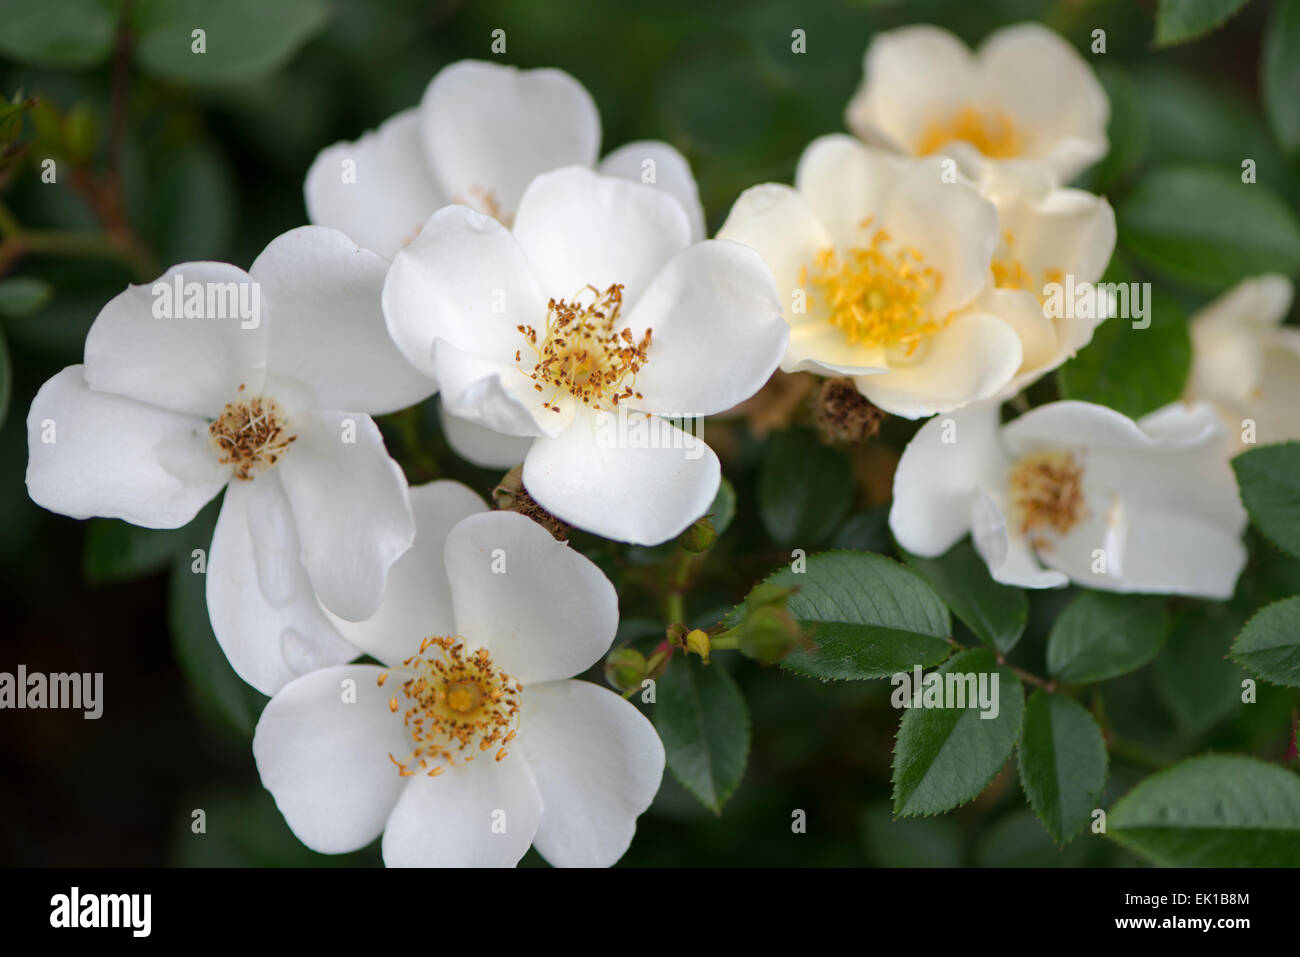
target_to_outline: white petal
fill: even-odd
[[[1035,280],[1034,293],[1039,293],[1046,274],[1050,269],[1073,277],[1076,283],[1095,282],[1100,280],[1111,258],[1116,242],[1116,227],[1113,209],[1105,199],[1078,189],[1053,189],[1040,198],[994,198],[999,214],[999,226],[1004,236],[1009,233],[1012,237],[1011,252]]]
[[[889,517],[891,531],[903,549],[928,558],[943,554],[971,530],[971,515],[977,489],[982,485],[992,485],[1004,480],[1006,464],[998,437],[999,407],[996,402],[973,406],[949,416],[934,418],[925,423],[909,442],[900,459],[893,478],[893,501]]]
[[[624,285],[624,309],[630,308],[665,263],[690,243],[690,226],[683,206],[664,192],[642,184],[599,175],[585,168],[571,167],[540,175],[530,184],[520,204],[513,232],[532,266],[532,271],[546,297],[571,300],[589,285],[601,291],[615,283]]]
[[[905,161],[885,151],[867,146],[843,134],[832,134],[817,138],[806,148],[798,163],[795,180],[797,188],[820,223],[824,226],[834,245],[841,248],[864,244],[863,237],[884,225],[881,219],[887,199],[908,167]],[[874,220],[868,227],[863,225],[868,219]]]
[[[407,359],[427,376],[437,376],[433,360],[434,339],[442,339],[471,356],[496,362],[513,362],[516,351],[523,347],[523,338],[515,329],[520,324],[543,328],[547,313],[546,300],[532,275],[526,257],[508,230],[495,220],[459,205],[435,212],[418,238],[397,254],[382,290],[382,308],[391,336]]]
[[[720,479],[720,465],[714,452],[696,435],[687,434],[660,418],[630,412],[619,416],[601,412],[578,413],[571,427],[561,436],[535,439],[524,464],[523,483],[534,499],[546,509],[568,523],[609,539],[653,546],[676,536],[706,512],[716,495]]]
[[[658,790],[665,762],[664,749],[653,726],[633,705],[607,689],[583,681],[559,681],[529,687],[523,697],[519,743],[541,791],[544,810],[534,842],[539,852],[554,866],[605,867],[613,865],[627,849],[635,832],[636,818],[648,808]]]
[[[445,544],[451,528],[463,519],[486,511],[487,507],[479,497],[467,487],[452,481],[438,481],[409,489],[416,528],[414,544],[391,567],[382,599],[374,615],[365,621],[351,622],[332,616],[338,631],[364,652],[391,666],[396,666],[416,652],[425,637],[456,635],[456,623],[444,555]]]
[[[433,178],[425,153],[419,109],[411,108],[389,118],[376,130],[367,132],[357,141],[336,143],[318,154],[307,173],[304,190],[309,219],[314,224],[338,228],[363,247],[389,259],[418,233],[430,215],[448,202]]]
[[[458,456],[481,468],[510,468],[523,462],[532,439],[498,432],[481,425],[470,419],[460,417],[449,413],[443,404],[439,402],[439,416],[444,435],[452,449]]]
[[[342,853],[360,849],[378,837],[410,778],[402,778],[388,756],[390,752],[400,756],[411,748],[399,716],[389,712],[389,694],[376,685],[381,669],[366,664],[326,668],[296,679],[275,695],[262,712],[253,740],[253,753],[263,785],[270,791],[290,828],[302,843],[321,853]]]
[[[875,36],[865,55],[863,83],[846,110],[846,124],[866,140],[897,144],[911,152],[928,124],[961,108],[978,89],[975,61],[965,45],[952,33],[937,27],[917,25],[880,33]]]
[[[264,694],[273,695],[294,678],[319,668],[343,663],[358,657],[359,651],[343,639],[320,606],[300,560],[300,541],[278,476],[273,470],[246,481],[234,480],[227,490],[212,540],[205,583],[207,606],[214,634],[237,675]]]
[[[382,847],[383,858],[387,867],[513,867],[530,847],[542,815],[542,798],[526,761],[516,753],[497,763],[484,755],[466,765],[455,766],[434,779],[422,774],[410,778],[385,826]]]
[[[676,198],[686,212],[690,226],[692,243],[705,239],[705,219],[697,185],[688,163],[681,153],[667,143],[655,141],[639,141],[624,145],[608,154],[596,168],[600,174],[654,185]],[[647,182],[646,176],[653,172],[654,179]]]
[[[251,265],[250,274],[260,287],[262,301],[271,321],[268,363],[272,375],[291,378],[313,389],[318,407],[354,409],[377,414],[395,411],[420,401],[435,392],[435,383],[417,371],[395,347],[386,327],[380,301],[389,264],[379,255],[362,248],[337,229],[311,225],[289,231],[272,241]]]
[[[97,516],[117,518],[148,528],[176,528],[188,523],[205,503],[214,497],[229,478],[230,468],[218,463],[203,419],[106,393],[92,391],[85,383],[82,365],[65,367],[43,385],[35,396],[27,420],[29,458],[25,481],[32,500],[44,508],[76,518]]]
[[[635,390],[645,397],[631,402],[634,407],[672,416],[710,415],[730,409],[759,390],[776,368],[784,352],[789,334],[771,274],[757,252],[738,243],[714,240],[693,245],[668,262],[620,325],[638,338],[648,329],[653,331],[647,362],[635,377]]]
[[[1219,429],[1218,422],[1207,407],[1168,406],[1155,421],[1151,434],[1147,434],[1132,420],[1117,411],[1092,403],[1068,400],[1040,406],[1020,416],[1006,426],[1001,433],[1011,455],[1018,457],[1045,447],[1056,448],[1063,444],[1128,451],[1146,450],[1158,447],[1184,448],[1202,445]]]
[[[566,544],[556,541],[542,526],[515,512],[491,512],[464,519],[448,533],[444,552],[457,629],[470,647],[487,647],[496,665],[526,685],[570,677],[587,669],[610,648],[618,623],[617,597],[612,585],[596,565]]]
[[[248,273],[225,263],[193,262],[175,265],[152,284],[132,285],[105,305],[89,330],[85,345],[85,379],[91,387],[179,411],[215,419],[243,384],[250,395],[260,393],[268,341],[268,324],[255,306],[255,287]]]
[[[988,285],[993,254],[999,242],[998,210],[964,179],[945,182],[942,160],[936,157],[913,162],[899,178],[886,200],[879,225],[884,225],[898,247],[914,247],[924,256],[923,265],[936,269],[942,275],[942,284],[929,304],[935,314],[943,316],[968,304]]]
[[[978,52],[979,70],[988,104],[1010,115],[1018,130],[1029,139],[1024,148],[1025,155],[1045,161],[1063,182],[1068,182],[1087,166],[1104,156],[1108,147],[1106,128],[1109,117],[1109,102],[1105,92],[1089,65],[1063,37],[1040,24],[1023,23],[998,30],[987,38]]]
[[[1012,327],[997,317],[985,313],[970,311],[958,315],[942,330],[921,346],[921,357],[911,365],[893,366],[887,374],[862,376],[855,379],[861,393],[886,412],[909,418],[916,418],[955,410],[995,396],[1009,383],[1022,363],[1021,340]]]
[[[1260,390],[1264,376],[1266,334],[1281,323],[1289,311],[1293,296],[1293,285],[1287,277],[1267,275],[1243,281],[1217,298],[1192,317],[1190,327],[1193,349],[1193,366],[1188,387],[1189,395],[1210,398],[1219,397],[1241,402],[1247,401]]]
[[[573,406],[567,395],[556,397],[553,392],[535,389],[535,384],[522,370],[522,364],[484,359],[465,352],[441,339],[434,343],[433,364],[440,387],[440,404],[450,413],[483,428],[511,436],[523,437],[541,434],[559,434],[572,420]]]
[[[1005,501],[1000,502],[982,488],[976,493],[971,514],[973,544],[985,562],[994,580],[1007,585],[1035,589],[1061,587],[1068,583],[1068,577],[1059,571],[1044,570],[1024,537],[1014,533],[1008,528],[1005,516]],[[999,495],[998,499],[1005,499],[1005,495]]]
[[[343,618],[355,621],[370,617],[379,605],[389,568],[413,543],[414,526],[406,481],[399,466],[388,455],[378,428],[367,415],[334,411],[317,411],[292,417],[288,425],[298,438],[277,465],[302,544],[302,560],[313,587],[326,608]]]
[[[427,151],[435,174],[451,202],[477,204],[487,193],[506,218],[515,212],[530,181],[541,172],[573,164],[591,167],[597,159],[601,135],[598,111],[588,92],[571,75],[555,69],[522,70],[489,62],[465,60],[450,65],[437,74],[427,88],[420,107]]]
[[[800,277],[801,269],[811,264],[819,250],[832,247],[832,240],[802,195],[790,187],[779,184],[765,184],[746,189],[735,202],[717,237],[741,243],[758,252],[772,273],[786,320],[793,325],[805,320],[806,314],[794,312],[795,292],[802,288]]]

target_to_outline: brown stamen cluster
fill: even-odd
[[[1010,473],[1011,500],[1019,522],[1022,536],[1039,529],[1049,529],[1060,535],[1066,534],[1084,519],[1087,512],[1082,480],[1083,469],[1071,452],[1046,451],[1031,454],[1018,461]]]
[[[522,685],[495,666],[485,648],[467,654],[462,639],[449,637],[430,637],[423,640],[418,653],[402,662],[402,668],[414,673],[402,683],[401,693],[406,702],[403,722],[415,744],[414,752],[401,761],[389,754],[402,777],[422,772],[435,778],[449,766],[473,761],[477,753],[493,751],[494,760],[501,761],[508,755],[506,746],[517,735]],[[402,709],[397,694],[388,703],[393,714]],[[377,680],[382,688],[390,673],[384,671]]]
[[[612,412],[622,400],[642,397],[635,389],[635,376],[646,362],[651,342],[651,330],[647,329],[639,341],[629,329],[615,330],[622,303],[623,284],[612,284],[603,293],[589,284],[575,296],[573,302],[551,299],[543,336],[529,324],[516,326],[537,358],[531,371],[521,370],[532,379],[537,392],[553,391],[542,407],[559,414],[560,408],[555,399],[566,392],[586,405]],[[589,292],[593,298],[591,302],[583,304],[582,299]],[[516,352],[516,364],[523,362],[521,350]]]
[[[209,427],[210,436],[220,463],[234,465],[234,477],[243,480],[251,480],[253,473],[273,466],[298,437],[287,433],[286,418],[278,404],[271,397],[253,396],[226,404],[221,414]],[[241,385],[238,392],[243,393],[245,386]]]
[[[860,393],[850,378],[840,377],[824,380],[817,398],[814,415],[816,424],[821,435],[827,443],[842,442],[857,443],[870,438],[877,434],[886,414],[867,399]]]
[[[507,473],[492,491],[492,499],[496,508],[503,511],[512,511],[524,515],[543,527],[558,541],[564,542],[568,541],[571,527],[538,504],[527,491],[522,482],[522,466],[516,466]]]

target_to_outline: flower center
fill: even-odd
[[[911,355],[920,343],[944,327],[952,316],[935,317],[929,305],[942,283],[942,274],[924,264],[923,254],[913,247],[895,248],[887,231],[879,228],[872,234],[868,247],[849,247],[841,255],[831,248],[823,249],[817,254],[811,275],[807,267],[801,267],[799,283],[821,295],[829,310],[829,322],[843,331],[849,343],[900,349],[906,355]],[[865,229],[872,222],[869,218],[861,225]]]
[[[613,284],[602,293],[590,284],[579,291],[572,301],[550,299],[545,328],[541,334],[530,325],[517,325],[535,359],[531,372],[523,368],[523,349],[516,352],[516,364],[534,383],[536,391],[550,394],[542,406],[557,413],[561,410],[555,400],[562,394],[567,394],[587,405],[611,411],[623,400],[642,397],[635,389],[635,376],[648,360],[652,330],[646,329],[639,342],[629,329],[614,331],[621,309],[623,284]]]
[[[233,465],[235,478],[250,481],[252,473],[272,467],[298,437],[287,433],[287,418],[274,399],[263,396],[242,397],[245,386],[240,384],[241,397],[226,405],[220,415],[209,427],[210,438],[220,463]]]
[[[1082,482],[1083,469],[1070,451],[1044,451],[1030,454],[1019,460],[1012,469],[1009,478],[1011,500],[1022,536],[1037,530],[1049,529],[1060,535],[1066,534],[1087,516]]]
[[[494,191],[477,185],[471,185],[468,190],[468,197],[457,196],[452,201],[453,203],[468,206],[496,220],[509,229],[513,223],[513,215],[507,211],[503,209]]]
[[[973,106],[965,106],[948,117],[929,123],[917,143],[916,152],[923,156],[935,153],[950,142],[962,140],[967,141],[988,158],[1007,158],[1019,155],[1022,150],[1021,136],[1010,117],[998,110],[984,112]]]
[[[428,637],[421,644],[419,652],[403,662],[403,668],[412,674],[401,685],[400,693],[405,703],[403,722],[415,744],[413,752],[402,760],[388,754],[402,777],[422,772],[433,778],[450,766],[471,762],[478,753],[485,753],[495,748],[494,759],[501,762],[508,754],[506,746],[517,734],[522,685],[495,666],[485,648],[467,654],[462,639],[449,637]],[[395,693],[388,705],[393,713],[402,710],[403,703]],[[377,681],[380,687],[386,682],[390,672],[382,672]]]

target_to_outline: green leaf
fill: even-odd
[[[1264,106],[1271,129],[1285,152],[1293,158],[1300,154],[1300,78],[1300,0],[1275,0],[1271,16],[1265,32],[1261,65],[1261,83]]]
[[[1119,234],[1126,247],[1143,263],[1163,275],[1197,289],[1217,292],[1247,277],[1272,272],[1290,275],[1300,270],[1300,223],[1285,202],[1273,191],[1260,183],[1244,184],[1237,173],[1217,168],[1182,166],[1157,169],[1142,179],[1118,210]]]
[[[1102,193],[1115,184],[1123,182],[1137,172],[1144,158],[1149,140],[1149,124],[1133,81],[1123,69],[1112,64],[1099,63],[1096,72],[1112,105],[1107,132],[1109,147],[1107,154],[1092,170],[1084,174],[1088,189],[1093,192]]]
[[[734,486],[724,475],[721,479],[717,494],[706,515],[709,519],[717,536],[719,537],[730,527],[735,515],[737,498]]]
[[[1300,441],[1261,446],[1245,452],[1232,459],[1243,502],[1253,523],[1266,538],[1292,555],[1300,557]]]
[[[969,686],[969,681],[955,677],[964,674],[998,675],[998,711],[995,718],[982,718],[978,700],[966,702],[966,707],[908,708],[903,715],[897,738],[893,771],[895,815],[906,816],[942,813],[973,800],[987,787],[1009,758],[1020,732],[1024,709],[1023,691],[1018,677],[1007,667],[998,667],[992,651],[972,648],[953,657],[932,674],[942,676],[947,686],[949,673],[954,676],[953,683]],[[904,690],[901,686],[895,690],[896,696]]]
[[[808,557],[801,573],[788,566],[767,577],[764,582],[799,589],[787,602],[787,610],[811,635],[812,649],[799,648],[781,661],[781,667],[824,680],[882,678],[917,666],[928,667],[944,660],[950,651],[951,620],[943,602],[920,576],[883,555],[862,552],[832,551]],[[743,605],[727,615],[726,625],[733,628],[740,620]]]
[[[1232,646],[1231,657],[1253,673],[1270,682],[1281,685],[1300,687],[1300,595],[1268,605],[1257,613],[1247,624]]]
[[[0,281],[0,316],[11,319],[23,318],[36,312],[47,304],[53,295],[53,287],[46,281],[32,277],[16,277]]]
[[[1198,39],[1219,28],[1245,5],[1248,0],[1159,0],[1156,19],[1155,46],[1160,47],[1171,46]]]
[[[848,512],[852,503],[853,483],[850,463],[845,455],[820,443],[812,431],[799,429],[774,436],[767,446],[758,481],[757,498],[760,517],[765,529],[779,544],[796,544],[806,548],[815,546],[829,539]]]
[[[88,521],[83,549],[83,569],[87,580],[94,583],[122,581],[144,576],[163,569],[179,554],[189,555],[192,548],[206,546],[195,542],[197,538],[192,525],[177,529],[152,529],[137,527],[121,520],[95,518]]]
[[[1133,320],[1115,317],[1101,323],[1089,344],[1059,369],[1058,382],[1062,398],[1091,402],[1112,408],[1132,418],[1139,418],[1176,400],[1182,395],[1191,364],[1191,345],[1187,321],[1181,308],[1164,292],[1154,291],[1148,302],[1150,325],[1146,328],[1133,328]]]
[[[962,832],[957,822],[948,817],[895,819],[888,803],[883,803],[867,809],[862,815],[860,827],[864,851],[870,864],[879,867],[956,867],[962,864]]]
[[[120,0],[0,0],[0,53],[21,62],[57,68],[80,68],[94,65],[106,59],[112,47]]]
[[[330,11],[324,0],[278,0],[274,4],[261,0],[137,0],[133,21],[138,40],[136,59],[142,69],[159,78],[199,84],[215,84],[246,81],[262,77],[279,67],[326,25]],[[204,52],[195,52],[194,30],[203,30]]]
[[[1048,672],[1054,677],[1067,682],[1093,682],[1106,680],[1133,671],[1149,662],[1157,655],[1167,638],[1172,625],[1164,602],[1161,598],[1098,592],[1083,592],[1069,604],[1054,625],[1049,636],[1046,655]]]
[[[680,783],[706,807],[718,814],[741,780],[747,762],[750,744],[750,721],[746,704],[733,678],[720,664],[705,664],[695,657],[682,655],[677,658],[657,681],[654,722],[664,745],[668,767]]]
[[[1155,686],[1162,702],[1181,728],[1194,735],[1208,730],[1239,706],[1243,671],[1237,664],[1225,659],[1232,637],[1241,627],[1242,617],[1213,605],[1198,604],[1196,608],[1184,612],[1175,620],[1166,647],[1153,666]]]
[[[1026,707],[1019,759],[1021,783],[1031,806],[1055,841],[1063,845],[1081,831],[1088,822],[1105,786],[1108,761],[1106,746],[1100,729],[1090,713],[1076,701],[1062,694],[1052,694],[1040,689],[1031,696]]]
[[[208,615],[205,596],[206,574],[194,573],[188,550],[174,559],[169,589],[168,618],[174,653],[200,709],[216,721],[245,738],[251,738],[256,722],[267,699],[240,679],[231,667],[213,633]],[[208,539],[196,539],[195,547],[207,548]]]
[[[1026,627],[1028,616],[1028,600],[1024,590],[993,581],[984,562],[968,538],[957,544],[941,557],[930,559],[904,552],[906,561],[929,581],[954,614],[968,626],[983,643],[1006,653],[1017,644]]]
[[[1113,807],[1108,817],[1107,836],[1159,865],[1183,867],[1294,866],[1300,861],[1300,777],[1288,770],[1250,757],[1235,755],[1207,755],[1190,759],[1143,780]]]

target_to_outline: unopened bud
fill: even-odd
[[[738,648],[745,656],[765,664],[771,664],[782,660],[799,645],[803,638],[802,629],[785,609],[771,605],[757,607],[748,615],[739,630],[738,639]]]
[[[680,537],[678,543],[682,549],[688,552],[698,554],[707,550],[716,542],[717,534],[710,520],[706,517],[698,520],[689,527]]]
[[[648,671],[647,661],[642,653],[633,648],[624,647],[615,650],[609,654],[605,663],[605,678],[610,685],[621,692],[626,692],[638,687],[647,675]]]

